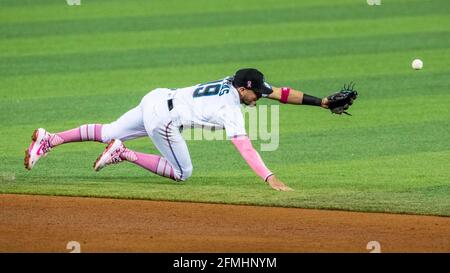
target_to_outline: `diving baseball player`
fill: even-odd
[[[114,122],[107,124],[86,124],[70,130],[58,133],[50,133],[40,127],[33,132],[31,144],[25,152],[24,166],[30,171],[39,159],[56,146],[70,142],[93,141],[108,143],[107,147],[94,163],[94,170],[98,171],[108,165],[127,161],[140,166],[158,175],[178,181],[186,181],[192,174],[193,168],[189,152],[180,130],[184,126],[189,127],[218,128],[225,129],[227,136],[256,174],[275,190],[288,191],[293,190],[280,181],[276,177],[266,166],[246,134],[243,116],[240,109],[242,103],[251,106],[256,105],[256,101],[262,97],[277,100],[283,103],[312,105],[330,109],[333,113],[342,114],[346,111],[356,98],[357,94],[350,86],[330,96],[323,98],[314,97],[287,87],[274,87],[265,82],[263,74],[254,68],[239,69],[234,76],[215,81],[184,88],[174,89],[158,88],[145,95],[138,106],[130,110]],[[123,143],[128,140],[145,136],[149,137],[162,155],[146,154],[128,149]]]

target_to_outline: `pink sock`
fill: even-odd
[[[165,158],[155,155],[136,152],[125,148],[125,151],[121,154],[121,158],[128,161],[140,166],[152,172],[161,176],[170,178],[175,180],[174,175],[174,171],[169,162]]]
[[[73,142],[88,141],[95,141],[102,142],[102,135],[101,137],[102,125],[100,124],[86,124],[74,129],[69,130],[62,132],[53,134],[53,135],[50,141],[52,147],[65,143]]]

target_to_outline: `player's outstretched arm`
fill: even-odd
[[[265,165],[257,151],[253,147],[250,140],[247,136],[243,135],[241,136],[237,136],[232,138],[231,140],[241,155],[255,172],[258,175],[274,189],[281,191],[292,191],[292,189],[287,186],[276,178],[273,174]]]
[[[306,94],[301,91],[295,90],[291,88],[287,88],[285,87],[281,88],[272,86],[273,92],[267,97],[270,99],[276,100],[284,103],[300,105],[300,104],[309,105],[319,106],[323,108],[328,108],[328,101],[327,97],[319,98]]]

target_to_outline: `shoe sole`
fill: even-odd
[[[93,165],[94,170],[97,172],[101,170],[104,166],[103,167],[99,167],[98,165],[102,158],[116,142],[116,140],[114,140],[110,142],[103,152],[96,160]]]
[[[24,165],[26,169],[30,170],[33,168],[30,165],[30,153],[29,149],[27,149],[25,150]],[[38,130],[40,129],[36,129],[33,133],[31,137],[32,141],[32,142],[36,142],[38,135]]]

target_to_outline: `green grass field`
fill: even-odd
[[[209,202],[437,215],[450,216],[450,2],[446,0],[384,0],[381,6],[368,6],[365,0],[322,0],[298,1],[294,0],[164,1],[82,0],[81,6],[68,6],[64,0],[0,0],[0,175],[0,193],[46,194]],[[280,107],[280,146],[275,152],[260,152],[268,167],[296,191],[284,193],[273,191],[256,176],[228,141],[188,141],[195,172],[190,180],[182,184],[172,182],[128,163],[106,168],[99,173],[93,172],[92,163],[105,147],[98,143],[73,143],[56,148],[30,172],[23,168],[23,155],[34,129],[41,126],[54,133],[88,123],[108,123],[139,103],[142,96],[156,87],[183,87],[232,75],[240,67],[257,67],[265,73],[268,81],[277,86],[287,85],[317,96],[325,96],[353,79],[361,96],[351,110],[352,116],[336,116],[319,108],[289,105]],[[149,153],[157,152],[148,138],[127,142],[130,148]],[[415,71],[409,66],[415,57],[424,60],[424,70]],[[258,104],[274,104],[263,100]],[[253,141],[258,149],[260,141]]]

